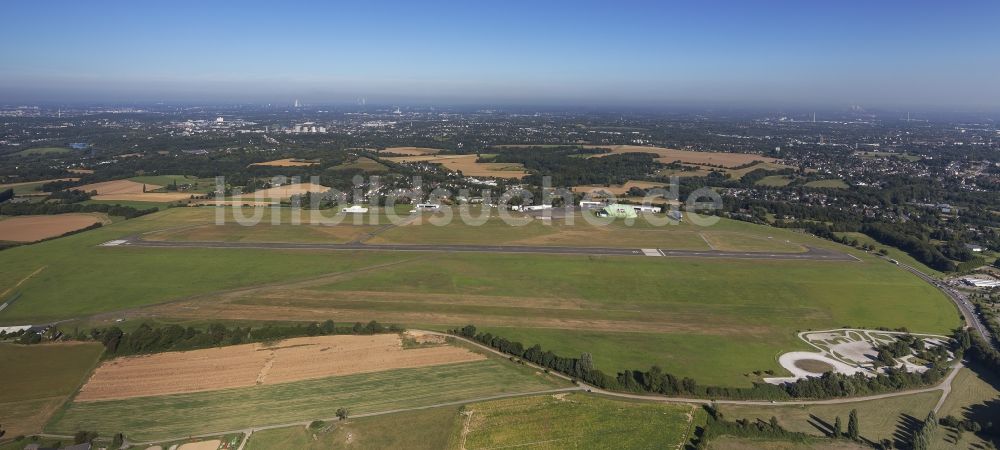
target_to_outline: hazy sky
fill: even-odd
[[[976,109],[1000,109],[1000,1],[791,1],[761,0],[665,2],[577,1],[348,2],[164,1],[7,0],[3,3],[0,31],[0,103],[40,101],[85,101],[290,102],[296,97],[307,103],[350,102],[365,96],[370,103],[503,103],[663,106],[682,103],[807,105],[930,106]]]

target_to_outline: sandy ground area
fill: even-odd
[[[104,221],[100,216],[92,214],[74,213],[65,214],[33,216],[18,216],[0,220],[0,241],[32,242],[47,238],[61,235],[65,233],[87,227],[95,223]]]
[[[819,376],[819,374],[800,368],[795,361],[806,360],[813,360],[822,362],[831,366],[839,373],[850,375],[861,373],[871,376],[871,373],[863,369],[851,366],[818,352],[808,352],[799,351],[785,353],[779,356],[779,364],[794,375],[791,377],[769,378],[765,378],[766,382],[774,384],[781,384],[787,382],[793,382],[802,378]]]
[[[281,383],[334,376],[480,360],[483,356],[461,348],[446,345],[423,348],[404,349],[399,334],[383,334],[370,336],[323,336],[288,339],[270,346],[263,344],[249,344],[184,352],[170,352],[143,356],[119,358],[104,363],[98,367],[76,397],[76,401],[92,401],[183,393]]]
[[[600,157],[612,154],[633,153],[653,153],[658,155],[657,160],[664,163],[679,161],[690,164],[723,166],[721,167],[736,167],[756,161],[760,161],[773,163],[778,161],[777,159],[753,154],[711,152],[702,152],[632,145],[615,145],[611,146],[597,146],[603,148],[611,148],[611,153],[594,155],[594,157]]]
[[[190,443],[186,443],[179,446],[176,450],[217,450],[221,444],[221,440],[209,440],[207,441],[202,441]]]
[[[330,188],[322,185],[310,183],[297,183],[283,186],[260,190],[242,196],[246,199],[287,199],[294,195],[300,195],[307,192],[320,193],[324,193],[330,190]]]
[[[307,166],[318,164],[318,161],[305,160],[290,158],[285,158],[287,159],[282,159],[264,162],[249,164],[252,166],[267,166],[284,167]]]

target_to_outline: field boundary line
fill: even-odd
[[[418,411],[450,406],[458,406],[471,403],[475,403],[509,398],[553,394],[567,392],[581,391],[584,389],[578,386],[563,388],[525,392],[501,394],[490,396],[439,403],[435,404],[395,409],[351,415],[350,418],[362,418],[406,412]],[[332,422],[340,421],[338,417],[328,417],[309,420],[259,426],[193,435],[188,435],[165,439],[137,442],[129,441],[128,444],[141,446],[152,445],[184,439],[200,439],[214,437],[229,434],[242,433],[248,436],[255,432],[298,426],[306,426],[317,420]],[[62,436],[60,435],[49,435],[41,434],[41,436]]]

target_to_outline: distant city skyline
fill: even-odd
[[[1000,110],[1000,26],[1000,2],[973,1],[954,4],[926,1],[847,2],[825,3],[781,1],[757,3],[719,0],[714,2],[500,2],[383,2],[378,4],[298,2],[294,8],[271,2],[244,1],[225,4],[184,1],[152,5],[133,2],[12,2],[5,5],[5,26],[0,29],[0,102],[214,102],[303,104],[354,103],[363,98],[370,104],[530,104],[655,107],[709,105],[804,107],[859,104],[874,107]]]

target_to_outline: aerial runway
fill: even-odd
[[[487,253],[617,256],[671,257],[736,259],[779,260],[850,261],[860,261],[854,256],[837,251],[806,246],[807,251],[796,253],[680,250],[648,248],[613,248],[591,247],[534,246],[447,245],[404,244],[322,243],[260,243],[204,241],[148,241],[135,236],[107,242],[100,246],[112,247],[181,248],[258,249],[290,250],[389,251],[430,252],[466,252]]]

